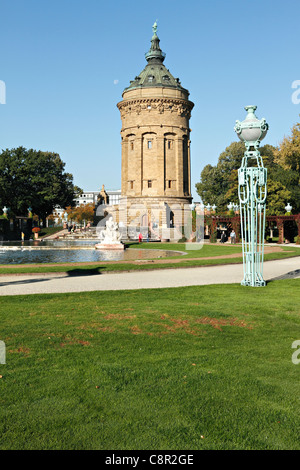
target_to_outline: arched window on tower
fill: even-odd
[[[174,212],[172,211],[170,211],[170,226],[171,228],[174,227]]]

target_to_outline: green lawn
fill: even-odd
[[[61,226],[59,227],[43,227],[39,233],[39,238],[47,237],[48,236],[53,235],[63,230],[63,227]]]
[[[0,340],[5,341],[7,350],[6,363],[0,367],[0,449],[103,449],[124,450],[269,449],[300,449],[299,437],[300,417],[299,380],[300,366],[292,363],[292,342],[300,339],[300,279],[269,282],[266,288],[246,288],[237,284],[156,290],[0,297]]]
[[[193,247],[193,244],[180,243],[176,243],[168,242],[170,243],[152,242],[144,242],[140,243],[128,243],[127,246],[129,248],[142,249],[150,249],[172,251],[172,250],[186,253],[190,257],[198,257],[200,258],[210,256],[215,256],[226,255],[234,253],[241,253],[242,249],[241,245],[237,244],[236,245],[210,244],[203,244],[201,248],[197,250],[191,249],[187,249],[188,245],[189,246]],[[174,259],[183,256],[178,254],[174,254]]]

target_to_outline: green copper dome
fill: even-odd
[[[157,25],[155,21],[153,28],[153,33],[150,50],[145,55],[146,59],[148,63],[139,75],[135,77],[135,79],[131,81],[129,86],[123,92],[138,88],[161,87],[169,87],[183,90],[188,93],[188,91],[182,87],[178,78],[174,78],[173,76],[163,63],[165,58],[165,55],[160,48],[160,41],[157,35]]]

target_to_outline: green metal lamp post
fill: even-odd
[[[241,122],[237,120],[234,129],[240,140],[245,143],[246,148],[240,169],[238,171],[238,186],[240,206],[241,232],[243,255],[243,261],[244,277],[241,284],[247,286],[258,287],[267,285],[263,278],[264,241],[265,227],[265,218],[267,187],[267,169],[264,167],[262,158],[258,149],[261,141],[265,137],[269,127],[264,118],[259,120],[255,115],[256,106],[246,106],[247,115],[244,121]],[[247,165],[251,162],[250,166]]]

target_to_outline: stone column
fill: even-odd
[[[217,221],[215,217],[211,216],[210,217],[210,226],[209,237],[210,243],[216,243],[217,241]]]
[[[191,167],[190,150],[191,141],[189,138],[187,141],[187,146],[188,146],[187,150],[188,164],[188,194],[191,195]]]
[[[122,171],[121,186],[122,184],[121,191],[122,195],[123,195],[127,194],[128,184],[128,138],[122,138]]]
[[[300,216],[299,213],[297,217],[295,217],[295,221],[297,225],[298,231],[298,239],[300,242],[299,238],[300,240]]]
[[[240,240],[240,217],[238,216],[232,218],[232,227],[236,234],[236,242],[238,243]]]
[[[183,178],[184,174],[183,169],[183,141],[182,137],[176,137],[175,141],[176,149],[176,175],[177,183],[176,187],[178,196],[183,196],[184,194],[183,188],[184,190]]]
[[[277,225],[279,233],[278,245],[284,243],[284,222],[282,218],[278,217],[276,220]]]
[[[158,134],[156,138],[157,158],[157,195],[164,195],[165,193],[165,142],[164,135],[162,134]]]
[[[136,171],[135,176],[135,181],[134,185],[135,191],[135,196],[140,196],[142,195],[143,183],[143,137],[141,133],[137,131],[135,139],[135,148],[134,152],[136,161],[135,167]]]

